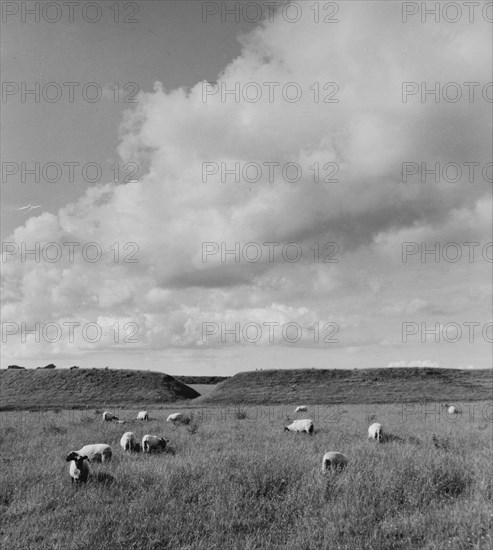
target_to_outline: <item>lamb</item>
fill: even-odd
[[[124,451],[128,451],[139,452],[140,450],[140,444],[136,442],[135,434],[131,432],[126,432],[121,438],[120,445]]]
[[[77,483],[86,483],[88,478],[89,472],[89,466],[85,461],[90,461],[88,457],[77,452],[71,452],[66,458],[66,462],[70,462],[69,473],[70,474],[72,483],[75,481]]]
[[[307,406],[302,405],[297,407],[296,406],[295,413],[302,412],[306,412],[307,410]]]
[[[182,413],[173,413],[169,415],[166,420],[168,422],[172,421],[173,422],[180,420],[182,417],[183,416]]]
[[[379,423],[373,423],[368,429],[368,438],[376,440],[378,442],[382,442],[383,434],[382,425]]]
[[[300,419],[295,421],[289,425],[284,427],[285,432],[286,431],[301,432],[305,432],[309,434],[313,434],[314,428],[313,420],[309,419]]]
[[[160,450],[164,451],[169,440],[164,438],[148,434],[143,436],[142,443],[142,451],[145,453],[151,453],[152,451],[156,451]]]
[[[325,474],[330,471],[342,471],[347,464],[348,461],[345,455],[339,452],[328,452],[324,454],[322,464],[322,474]]]
[[[82,456],[84,455],[88,457],[91,462],[106,462],[111,460],[112,454],[112,450],[110,446],[106,444],[90,444],[86,445],[76,452]]]
[[[108,411],[105,411],[103,414],[103,421],[117,421],[119,420],[117,416],[116,416],[112,413]]]
[[[137,416],[137,420],[143,420],[147,421],[149,420],[149,416],[147,411],[140,411]]]

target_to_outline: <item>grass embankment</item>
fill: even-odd
[[[30,409],[58,407],[64,409],[70,408],[130,406],[135,403],[144,404],[165,403],[196,398],[199,393],[171,376],[155,372],[108,369],[82,369],[70,369],[49,370],[42,369],[28,370],[0,370],[0,409],[7,410],[32,408]]]
[[[255,371],[240,373],[219,384],[206,396],[199,398],[197,402],[216,404],[238,403],[261,404],[276,404],[289,403],[306,404],[315,403],[324,404],[347,403],[394,403],[443,400],[447,401],[475,401],[493,398],[493,369],[467,370],[425,368],[386,368],[382,369],[326,370],[312,369]]]

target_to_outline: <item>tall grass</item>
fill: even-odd
[[[490,549],[492,542],[491,423],[479,414],[473,419],[464,417],[451,424],[445,418],[431,421],[416,414],[404,419],[398,407],[373,405],[373,415],[392,436],[382,445],[366,439],[368,409],[363,406],[347,406],[339,417],[317,418],[311,407],[307,416],[315,416],[316,435],[286,433],[282,429],[285,412],[280,406],[263,415],[239,407],[209,415],[187,414],[188,423],[174,425],[164,422],[168,412],[154,412],[149,423],[130,422],[124,426],[100,421],[87,422],[87,410],[67,421],[63,413],[45,422],[30,414],[4,416],[0,430],[1,467],[0,510],[3,549],[141,549],[240,550],[401,549]],[[65,455],[90,442],[105,442],[113,446],[114,458],[109,464],[91,464],[91,475],[86,486],[71,486]],[[170,452],[149,456],[124,453],[117,444],[124,431],[132,431],[140,438],[146,432],[170,438]],[[326,450],[343,451],[350,461],[342,474],[321,475],[321,459]],[[449,442],[448,448],[436,448],[431,435]]]

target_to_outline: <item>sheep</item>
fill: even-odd
[[[88,478],[89,472],[89,468],[88,464],[83,461],[90,461],[88,457],[77,452],[71,452],[66,458],[66,462],[70,462],[69,473],[70,474],[72,483],[75,481],[77,483],[86,483]]]
[[[112,454],[112,450],[110,446],[106,444],[90,444],[86,445],[76,452],[80,455],[87,455],[91,462],[106,462],[111,460]]]
[[[309,419],[300,419],[295,421],[289,425],[284,427],[285,432],[286,431],[301,432],[305,432],[309,434],[313,434],[314,430],[313,420]]]
[[[115,422],[118,424],[125,424],[125,421],[123,420],[116,420]]]
[[[383,433],[382,426],[380,423],[373,423],[368,429],[368,438],[376,440],[377,442],[381,442],[383,437]]]
[[[124,451],[129,451],[140,452],[140,444],[136,442],[135,434],[131,432],[126,432],[121,438],[120,445]]]
[[[147,421],[149,420],[149,416],[147,411],[140,411],[137,416],[137,420],[142,420]]]
[[[182,413],[173,413],[168,416],[166,420],[168,422],[174,422],[179,420],[183,417]]]
[[[460,408],[456,406],[447,404],[445,404],[444,407],[447,408],[447,411],[449,415],[453,415],[455,416],[460,414]]]
[[[302,412],[306,412],[308,410],[307,407],[307,406],[302,405],[297,407],[296,406],[295,413]]]
[[[119,420],[117,416],[108,411],[105,411],[103,414],[103,421],[115,421]]]
[[[323,457],[322,466],[322,474],[325,474],[330,471],[342,471],[347,464],[348,461],[345,455],[339,452],[326,452]]]
[[[167,443],[170,441],[164,438],[152,435],[147,434],[142,437],[142,451],[145,453],[151,453],[151,451],[165,450]]]

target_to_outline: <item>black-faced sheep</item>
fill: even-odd
[[[89,467],[86,461],[90,461],[88,457],[84,455],[81,455],[77,452],[71,452],[66,458],[66,462],[70,462],[69,473],[70,474],[72,483],[75,481],[77,483],[83,483],[87,482],[88,477],[89,473]]]

